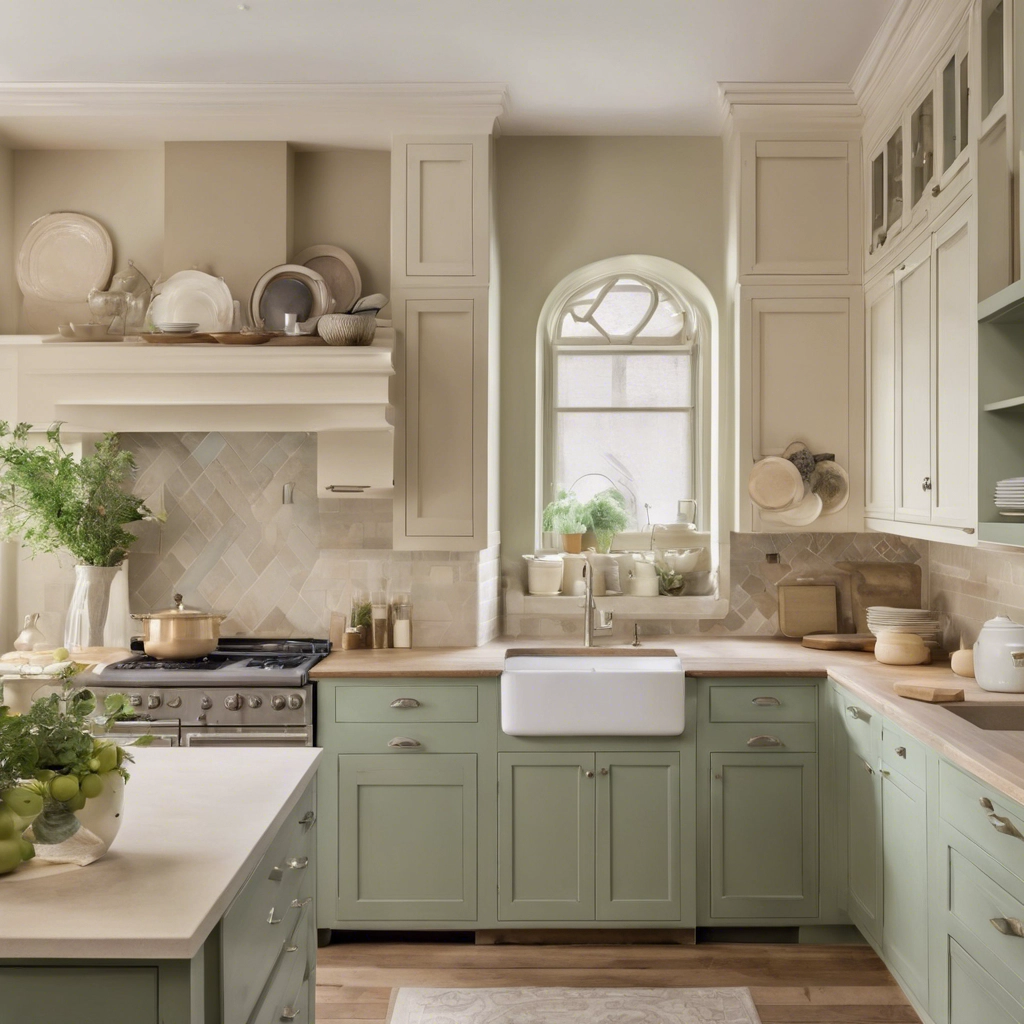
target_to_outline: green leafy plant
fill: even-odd
[[[32,427],[22,422],[12,429],[6,421],[0,421],[0,539],[19,539],[35,553],[67,550],[83,565],[115,567],[121,563],[136,537],[124,527],[131,523],[156,518],[142,500],[125,489],[135,470],[133,454],[120,448],[118,434],[108,433],[96,444],[94,452],[78,460],[61,445],[59,423],[46,431],[46,444],[30,447],[26,444]]]
[[[594,496],[582,508],[590,529],[595,533],[599,551],[608,552],[615,534],[629,526],[629,517],[626,511],[626,499],[616,488],[607,488]]]
[[[659,593],[664,596],[684,596],[686,584],[686,576],[666,566],[658,564],[656,570],[659,583]]]
[[[34,855],[34,847],[24,834],[31,825],[33,839],[46,843],[59,843],[71,837],[81,827],[74,813],[105,789],[107,773],[114,772],[128,780],[126,764],[132,760],[131,754],[112,740],[94,734],[94,727],[103,730],[112,723],[135,716],[125,694],[110,694],[104,699],[104,714],[96,717],[96,699],[92,691],[75,686],[75,678],[84,666],[69,662],[54,679],[60,680],[61,690],[36,700],[24,715],[13,714],[7,706],[0,706],[0,875],[12,871]],[[145,746],[152,742],[152,735],[139,737],[133,745]]]
[[[557,498],[547,505],[542,514],[542,527],[545,532],[559,533],[564,535],[581,534],[589,530],[589,522],[584,507],[579,501],[574,493],[560,490]]]

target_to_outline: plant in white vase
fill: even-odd
[[[61,443],[59,424],[46,431],[46,443],[32,447],[27,444],[32,428],[24,422],[14,427],[0,420],[0,539],[20,539],[34,554],[67,550],[77,561],[75,587],[65,629],[65,645],[74,649],[102,645],[112,582],[136,537],[125,527],[131,523],[156,518],[144,502],[125,487],[135,471],[133,454],[120,448],[118,434],[107,433],[91,453],[77,460]]]

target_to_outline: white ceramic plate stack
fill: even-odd
[[[884,630],[892,630],[905,633],[916,633],[931,647],[940,647],[942,636],[942,627],[939,613],[928,609],[897,608],[882,606],[871,606],[866,609],[868,630],[877,637]]]
[[[173,334],[189,334],[197,332],[200,325],[196,322],[161,322],[153,324],[160,333]]]
[[[994,500],[997,511],[1002,516],[1014,518],[1024,518],[1024,478],[1013,478],[998,481],[996,485]]]
[[[176,273],[156,286],[146,320],[155,326],[159,325],[162,333],[172,333],[166,330],[169,325],[190,326],[192,331],[173,333],[212,332],[231,331],[234,311],[230,290],[224,280],[200,271],[190,270]]]

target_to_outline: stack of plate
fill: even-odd
[[[159,322],[154,325],[160,333],[173,334],[191,334],[197,332],[199,328],[198,322]]]
[[[940,646],[942,637],[942,629],[939,613],[926,609],[899,608],[880,606],[871,606],[866,609],[868,630],[877,637],[882,630],[892,630],[907,633],[915,633],[923,638],[929,646]]]
[[[1014,478],[997,481],[994,499],[996,508],[1000,515],[1008,517],[1024,517],[1024,478]]]

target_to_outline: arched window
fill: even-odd
[[[538,331],[539,354],[543,362],[543,428],[538,450],[538,496],[541,506],[563,489],[572,489],[583,502],[611,485],[624,495],[639,529],[650,523],[674,523],[681,514],[708,530],[706,434],[708,389],[704,378],[715,308],[707,287],[683,267],[655,257],[633,256],[601,261],[569,275],[552,293],[543,310]]]

